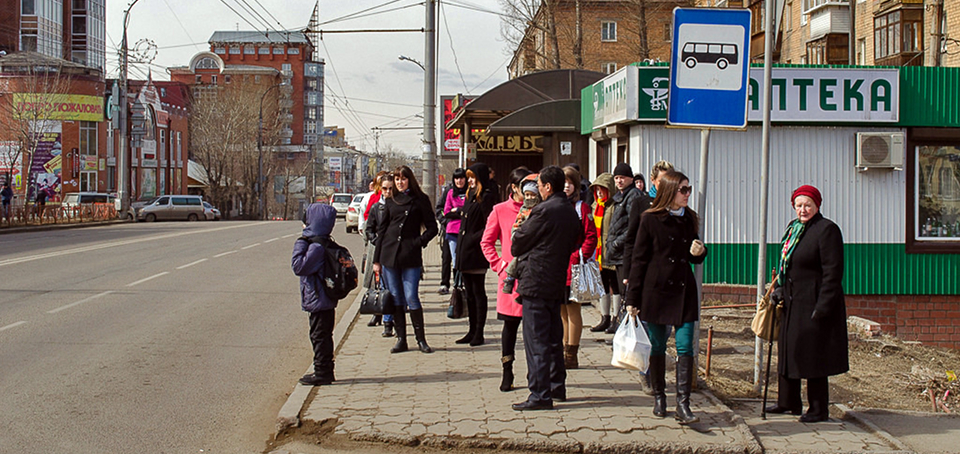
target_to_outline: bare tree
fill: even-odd
[[[667,37],[658,37],[655,35],[651,40],[650,33],[664,33],[664,29],[659,26],[665,22],[661,22],[656,19],[670,17],[671,11],[676,7],[690,7],[694,6],[693,0],[621,0],[623,17],[628,18],[624,22],[623,31],[637,36],[637,41],[628,40],[638,61],[643,61],[651,58],[651,42],[663,42]],[[656,24],[652,30],[648,25]]]
[[[557,69],[561,68],[561,61],[557,35],[556,12],[562,0],[498,0],[503,10],[501,29],[501,35],[509,47],[505,50],[510,54],[523,51],[529,40],[533,40],[532,48],[538,58],[544,59],[547,63],[546,68]],[[537,43],[537,36],[543,34],[543,43]]]
[[[58,118],[60,107],[70,91],[72,76],[63,70],[65,61],[37,55],[35,59],[32,53],[21,53],[27,59],[13,64],[3,64],[4,74],[0,81],[0,102],[0,162],[4,163],[5,171],[4,179],[13,183],[14,173],[18,168],[21,173],[20,185],[23,194],[27,194],[31,179],[31,171],[38,145],[44,136],[59,130],[62,121]]]

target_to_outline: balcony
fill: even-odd
[[[830,7],[838,7],[849,8],[849,0],[803,0],[803,14],[811,14],[823,8]]]
[[[810,14],[809,23],[810,40],[818,39],[827,35],[842,34],[850,34],[850,18],[849,7],[846,3],[840,4],[835,2],[822,5],[818,7]]]
[[[293,130],[289,128],[283,128],[279,133],[280,138],[284,140],[286,142],[284,143],[289,143],[293,135]]]
[[[292,114],[288,113],[284,113],[286,114],[281,114],[279,117],[279,122],[284,125],[288,125],[292,123],[294,118]]]
[[[282,99],[278,101],[278,102],[280,109],[292,109],[294,105],[293,100],[289,99]]]

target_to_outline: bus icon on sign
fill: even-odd
[[[739,54],[736,44],[720,43],[687,42],[684,45],[681,55],[681,59],[687,68],[693,69],[699,63],[706,63],[715,64],[719,70],[726,69],[730,64],[737,65],[739,60]]]

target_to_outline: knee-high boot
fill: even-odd
[[[410,313],[411,323],[413,327],[419,350],[423,353],[433,353],[434,351],[427,343],[425,337],[425,331],[423,311],[421,308],[416,310],[411,310]]]
[[[698,422],[699,418],[692,413],[689,406],[692,387],[692,383],[695,378],[694,357],[690,356],[680,356],[677,360],[676,369],[677,391],[677,402],[675,418],[681,424],[689,424]]]
[[[654,398],[654,403],[653,414],[658,417],[662,418],[666,416],[666,411],[667,401],[665,393],[665,363],[666,355],[652,355],[650,358],[649,370],[646,376],[648,377]]]
[[[503,392],[510,392],[513,388],[514,375],[513,370],[513,364],[515,359],[514,355],[508,355],[501,358],[503,371],[502,374],[502,380],[499,389]]]
[[[396,306],[394,313],[394,328],[396,333],[397,341],[393,348],[389,351],[392,353],[398,353],[408,351],[408,346],[406,336],[406,322],[405,307],[401,306]]]

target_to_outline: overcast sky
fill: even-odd
[[[346,128],[347,139],[359,148],[372,151],[376,145],[370,128],[413,127],[422,126],[421,114],[423,98],[423,72],[416,64],[398,60],[400,54],[423,62],[425,36],[421,33],[380,33],[375,34],[327,34],[318,45],[320,55],[326,62],[325,124]],[[301,29],[307,26],[316,0],[140,0],[131,11],[127,39],[132,48],[141,39],[153,40],[159,50],[152,65],[137,65],[131,68],[130,78],[145,78],[148,67],[156,80],[170,79],[164,68],[187,65],[196,52],[210,49],[207,41],[215,30],[268,29],[258,17],[243,8],[252,7],[274,29]],[[506,80],[506,64],[510,61],[500,34],[500,17],[492,13],[501,11],[496,0],[453,0],[443,4],[439,16],[438,95],[480,94]],[[424,27],[424,6],[416,0],[321,0],[319,14],[322,30],[391,29],[418,29]],[[110,78],[117,75],[117,49],[122,39],[123,13],[130,0],[109,0],[107,4],[107,66]],[[421,135],[419,130],[385,130],[380,133],[379,147],[390,144],[404,152],[420,155]],[[381,5],[357,18],[336,20]],[[438,117],[438,129],[443,119]]]

